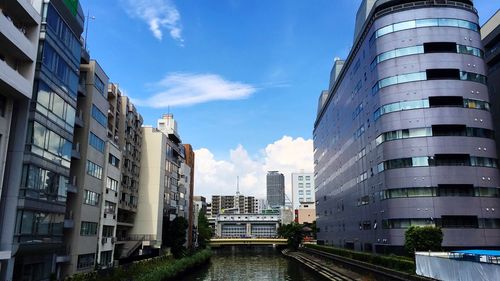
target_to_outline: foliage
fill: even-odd
[[[299,224],[295,222],[293,222],[287,225],[281,225],[278,229],[278,235],[282,237],[287,239],[288,248],[295,250],[298,248],[302,241],[303,237],[303,233],[302,231],[303,225]]]
[[[306,244],[305,247],[314,249],[340,256],[376,265],[388,268],[410,274],[415,274],[415,263],[411,260],[406,257],[397,256],[393,255],[387,256],[355,251],[327,246],[310,244]]]
[[[186,233],[188,227],[188,223],[186,219],[182,217],[177,217],[169,224],[167,232],[166,240],[165,242],[168,247],[170,247],[172,255],[176,258],[179,258],[185,255],[186,249],[184,245],[186,242]]]
[[[405,233],[405,248],[411,255],[416,251],[440,251],[443,238],[443,233],[441,228],[430,226],[421,227],[415,226],[411,226]]]
[[[198,218],[198,241],[199,247],[203,249],[206,248],[212,236],[213,235],[212,230],[209,225],[208,218],[206,217],[206,213],[202,210],[200,210]]]
[[[190,256],[175,260],[170,257],[164,256],[146,260],[127,265],[117,267],[107,276],[102,276],[95,272],[74,275],[66,279],[68,281],[118,281],[141,280],[161,281],[172,280],[187,270],[198,266],[208,261],[212,254],[209,249],[205,249]]]

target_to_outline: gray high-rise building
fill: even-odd
[[[269,207],[279,207],[285,205],[285,192],[284,175],[276,171],[268,171],[266,180],[267,192],[267,203]]]
[[[361,25],[352,49],[318,114],[314,127],[314,150],[318,237],[318,242],[358,250],[382,252],[397,252],[403,250],[405,232],[409,226],[440,226],[444,234],[443,246],[447,248],[484,247],[496,247],[500,246],[499,181],[496,147],[486,79],[486,68],[478,23],[478,15],[471,1],[378,0],[368,12],[360,11],[356,22]],[[365,10],[373,1],[368,1],[360,7]]]

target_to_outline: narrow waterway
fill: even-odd
[[[292,281],[325,281],[322,277],[295,261],[284,257],[279,250],[271,247],[227,247],[223,248],[214,249],[214,254],[209,264],[192,272],[178,281],[248,281],[254,280],[261,281],[279,281],[283,280]]]

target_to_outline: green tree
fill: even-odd
[[[440,251],[443,238],[443,234],[441,228],[430,226],[421,227],[415,226],[411,226],[405,233],[405,248],[408,253],[412,254],[416,251]]]
[[[167,232],[167,239],[166,244],[171,250],[172,255],[176,258],[179,258],[185,255],[186,249],[184,245],[186,242],[186,232],[188,225],[187,220],[183,217],[177,217],[172,221],[170,223]]]
[[[212,230],[209,225],[208,219],[207,219],[205,211],[201,210],[200,210],[198,218],[198,244],[200,248],[206,248],[207,245],[212,236],[213,235]]]
[[[295,222],[293,222],[287,225],[283,225],[278,228],[278,235],[282,237],[287,239],[288,248],[295,250],[297,249],[302,241],[303,237],[303,233],[302,231],[303,225],[299,224]]]

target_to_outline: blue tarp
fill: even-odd
[[[452,253],[466,254],[469,255],[482,255],[489,256],[500,257],[500,251],[498,250],[462,250],[458,251],[452,251]]]

